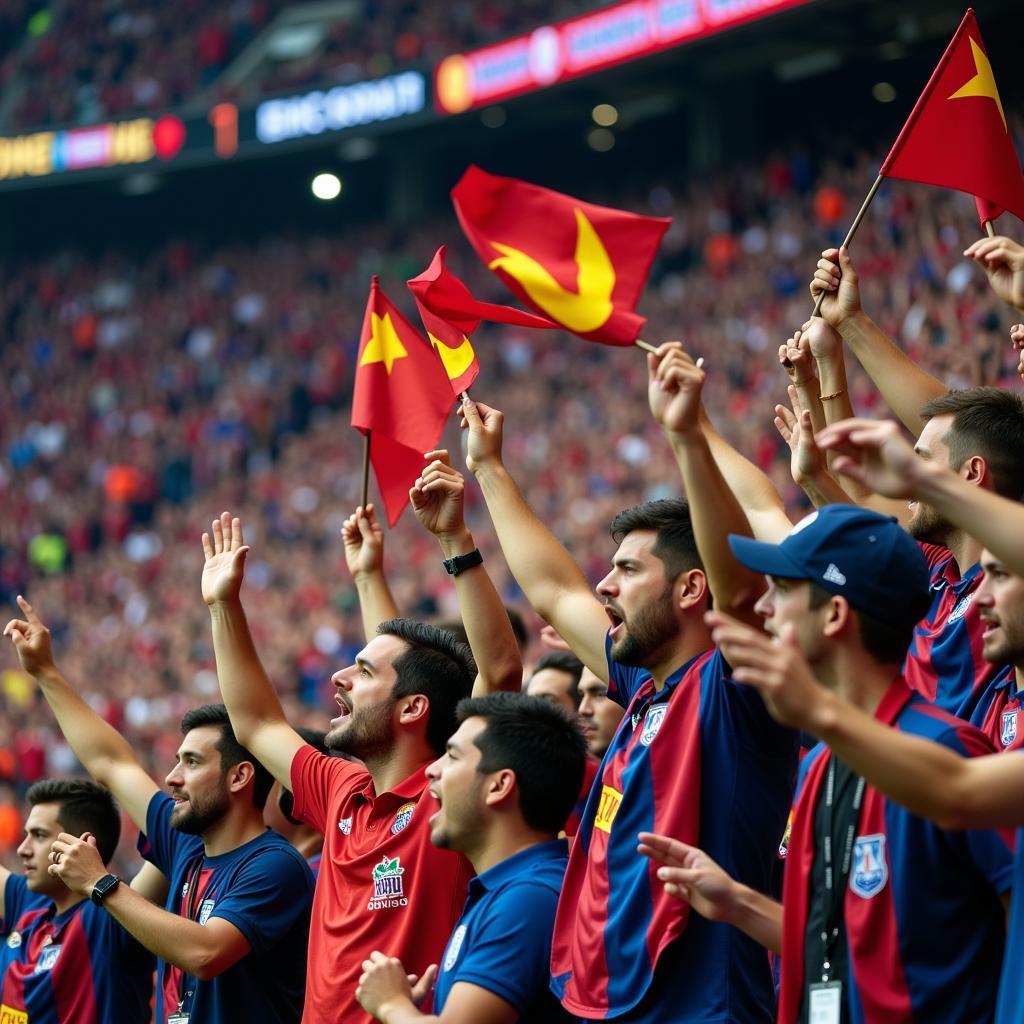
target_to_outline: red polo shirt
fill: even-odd
[[[431,963],[438,963],[464,904],[472,868],[462,856],[432,846],[428,821],[439,805],[427,792],[426,763],[392,790],[377,795],[368,771],[343,759],[324,756],[307,745],[298,751],[290,767],[295,815],[326,836],[313,904],[303,1021],[366,1024],[374,1020],[356,1004],[355,992],[363,961],[375,949],[400,958],[408,971],[420,975]]]

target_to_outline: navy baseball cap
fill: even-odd
[[[832,504],[803,518],[779,544],[771,544],[736,535],[729,535],[730,548],[739,562],[750,570],[782,578],[812,581],[833,594],[845,597],[854,608],[882,622],[911,625],[922,619],[930,603],[930,573],[919,546],[895,519],[854,505]]]

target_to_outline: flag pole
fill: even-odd
[[[876,178],[853,221],[849,230],[840,248],[849,247],[871,203],[878,191],[883,180],[883,175],[879,174]],[[820,317],[820,310],[827,292],[823,291],[818,295],[811,317]]]
[[[995,236],[995,232],[992,220],[986,220],[984,223],[984,227],[989,238]]]
[[[365,509],[368,502],[369,472],[370,464],[370,442],[371,432],[368,428],[364,436],[362,476],[361,506]]]
[[[634,340],[633,345],[646,352],[654,354],[658,351],[655,347],[640,338]]]

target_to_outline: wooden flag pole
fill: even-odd
[[[641,339],[637,339],[632,343],[640,349],[646,352],[654,354],[657,350],[656,347]]]
[[[876,179],[864,200],[840,248],[845,248],[849,246],[861,223],[869,206],[877,193],[883,180],[881,173]],[[827,292],[823,291],[819,294],[813,310],[812,317],[820,317],[820,310]]]
[[[368,428],[364,436],[362,478],[361,506],[365,509],[368,503],[369,471],[370,467],[370,444],[371,432]]]
[[[992,220],[985,220],[984,225],[988,237],[995,237],[995,232]]]

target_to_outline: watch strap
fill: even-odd
[[[97,905],[101,905],[108,895],[121,883],[121,879],[116,875],[108,873],[101,878],[94,886],[90,895],[91,900]]]
[[[473,551],[447,559],[444,559],[442,563],[447,573],[452,576],[456,576],[467,570],[482,564],[483,560],[482,555],[477,547]]]

